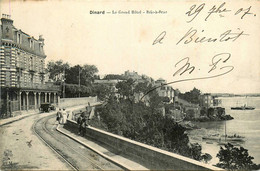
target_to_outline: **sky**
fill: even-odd
[[[206,22],[205,19],[208,13],[213,6],[219,7],[223,2],[219,1],[211,1],[204,4],[203,8],[193,20],[189,22],[193,17],[186,14],[193,5],[199,6],[204,2],[191,0],[185,1],[119,1],[112,0],[98,1],[21,1],[1,0],[0,5],[0,14],[10,14],[15,27],[36,38],[42,34],[45,40],[45,46],[46,62],[60,59],[73,65],[80,64],[96,65],[100,75],[111,74],[121,74],[128,70],[133,71],[150,76],[155,79],[162,78],[169,82],[188,79],[209,77],[223,73],[234,67],[232,71],[219,77],[187,81],[171,84],[173,88],[177,88],[184,92],[196,87],[204,93],[260,93],[260,18],[260,1],[227,1],[224,7],[230,12],[217,12],[210,15]],[[189,57],[190,66],[195,66],[194,70],[191,74],[187,73],[172,75],[184,66],[186,57]],[[242,35],[235,40],[220,42],[219,36],[231,29],[230,37],[242,32]],[[187,44],[184,43],[188,37],[177,44],[186,34],[190,29],[198,32],[192,37],[193,41]],[[203,37],[219,39],[215,42],[194,43],[194,39]],[[119,11],[141,10],[143,14],[118,14]],[[110,12],[114,10],[117,14],[90,14],[90,10]],[[166,33],[160,43],[152,44],[162,32]],[[163,14],[147,14],[145,10],[162,11],[168,12]],[[209,73],[214,62],[218,61],[216,68]],[[249,14],[240,19],[250,6]],[[219,69],[228,65],[228,68]]]

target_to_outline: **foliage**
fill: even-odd
[[[101,100],[106,100],[111,94],[112,96],[112,92],[113,92],[109,86],[102,84],[96,84],[93,88],[93,93]]]
[[[156,91],[152,91],[149,95],[150,102],[150,106],[146,106],[143,102],[134,103],[126,97],[126,99],[122,98],[119,100],[110,95],[106,105],[102,108],[100,108],[96,111],[100,114],[100,119],[103,123],[103,128],[105,127],[110,132],[121,135],[128,138],[151,145],[160,148],[180,154],[198,160],[202,160],[201,146],[198,144],[191,144],[188,137],[186,133],[185,134],[186,129],[177,123],[172,119],[164,117],[158,109],[162,102]],[[120,90],[121,95],[128,97],[130,96],[132,91],[139,92],[139,90],[132,89],[131,81],[125,81],[117,86]],[[144,88],[146,86],[144,84],[140,84],[140,86],[136,86],[140,89]],[[127,86],[131,91],[126,90]]]
[[[75,97],[79,97],[79,94],[81,97],[92,96],[93,96],[92,87],[82,85],[80,86],[76,84],[67,84],[65,85],[65,89],[66,97],[68,98]]]
[[[192,90],[188,92],[183,93],[185,94],[179,93],[179,96],[180,98],[192,103],[197,104],[199,104],[199,97],[201,93],[202,92],[198,89],[194,87],[193,90]]]
[[[79,79],[81,85],[91,85],[94,79],[100,78],[95,74],[99,71],[95,65],[90,65],[86,64],[82,66],[80,65],[76,65],[71,67],[68,63],[65,63],[61,60],[58,61],[52,61],[48,62],[47,67],[47,69],[50,74],[50,78],[53,79],[54,79],[57,74],[60,74],[64,72],[65,69],[65,73],[66,83],[71,84],[79,84]]]
[[[148,82],[147,81],[143,82],[139,82],[134,88],[134,92],[137,93],[143,93],[148,91],[152,89],[152,85]]]
[[[184,119],[189,120],[190,120],[194,119],[195,115],[195,111],[192,109],[188,109],[186,112],[186,118]]]
[[[118,89],[118,93],[124,98],[126,98],[130,99],[130,95],[131,96],[133,95],[133,91],[134,81],[133,79],[127,79],[129,80],[119,82],[117,83],[116,88]]]
[[[105,76],[104,79],[107,80],[126,80],[125,76],[116,74],[109,74]]]
[[[233,170],[238,170],[236,169],[243,170],[253,170],[258,169],[260,168],[258,164],[258,166],[252,161],[254,158],[248,154],[248,150],[242,147],[238,148],[233,146],[233,145],[229,143],[224,145],[224,149],[223,147],[220,147],[220,150],[217,156],[219,159],[219,164],[218,162],[216,166],[219,167],[226,169]]]
[[[79,80],[80,80],[80,84],[83,85],[90,86],[91,84],[94,80],[95,75],[98,71],[97,67],[93,65],[87,65],[87,64],[82,66],[78,65],[71,67],[67,70],[66,71],[66,83],[73,84],[79,84]]]
[[[206,153],[202,155],[202,159],[203,159],[205,163],[209,163],[207,162],[209,161],[213,158],[212,157],[210,154]]]
[[[59,61],[49,61],[47,65],[47,69],[50,74],[50,79],[54,79],[57,74],[60,74],[64,72],[64,70],[66,70],[70,68],[70,65],[67,63],[65,63],[61,60],[57,60]]]
[[[48,62],[47,67],[47,69],[50,74],[50,78],[54,80],[55,80],[56,75],[60,75],[60,76],[64,77],[63,73],[64,73],[65,70],[65,95],[67,97],[79,97],[79,94],[81,97],[93,95],[91,96],[93,96],[97,94],[101,95],[102,94],[98,90],[93,88],[92,84],[94,80],[95,79],[99,79],[99,75],[96,75],[98,71],[97,67],[94,65],[88,65],[86,64],[82,66],[80,65],[76,65],[71,67],[68,63],[65,63],[61,60],[58,61],[52,61]],[[59,77],[56,83],[60,84],[64,81],[63,78]]]

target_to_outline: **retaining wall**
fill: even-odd
[[[157,170],[221,170],[220,168],[214,167],[183,156],[163,150],[141,143],[110,133],[92,127],[88,127],[86,130],[86,136],[115,150],[121,155],[126,157],[150,169]],[[77,123],[69,119],[64,127],[64,128],[74,131],[78,129]]]
[[[93,103],[97,102],[97,96],[93,97],[89,97],[73,98],[64,98],[60,99],[60,103],[59,107],[62,108],[73,107],[71,106],[86,105],[87,107],[88,102]]]

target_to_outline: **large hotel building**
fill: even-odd
[[[38,40],[32,36],[13,26],[13,20],[11,20],[10,16],[3,14],[1,19],[0,32],[0,84],[1,88],[0,95],[1,93],[0,110],[0,117],[6,115],[8,116],[16,114],[23,110],[38,110],[41,103],[47,102],[57,104],[59,103],[60,87],[52,84],[51,82],[48,82],[45,66],[45,60],[46,56],[44,52],[44,39],[40,35]]]

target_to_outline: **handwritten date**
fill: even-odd
[[[250,15],[256,16],[257,15],[251,12],[250,13],[252,5],[247,8],[241,8],[233,10],[230,9],[226,7],[226,2],[223,2],[223,3],[218,6],[219,5],[214,5],[205,13],[207,13],[206,16],[204,20],[207,21],[211,16],[215,14],[219,14],[220,17],[224,17],[224,14],[232,13],[234,11],[233,15],[238,16],[240,16],[241,19],[244,19],[245,16]],[[193,21],[204,9],[206,5],[207,4],[203,3],[197,6],[196,4],[195,4],[191,6],[189,10],[185,13],[188,17],[191,17],[191,19],[186,22],[189,23]]]

